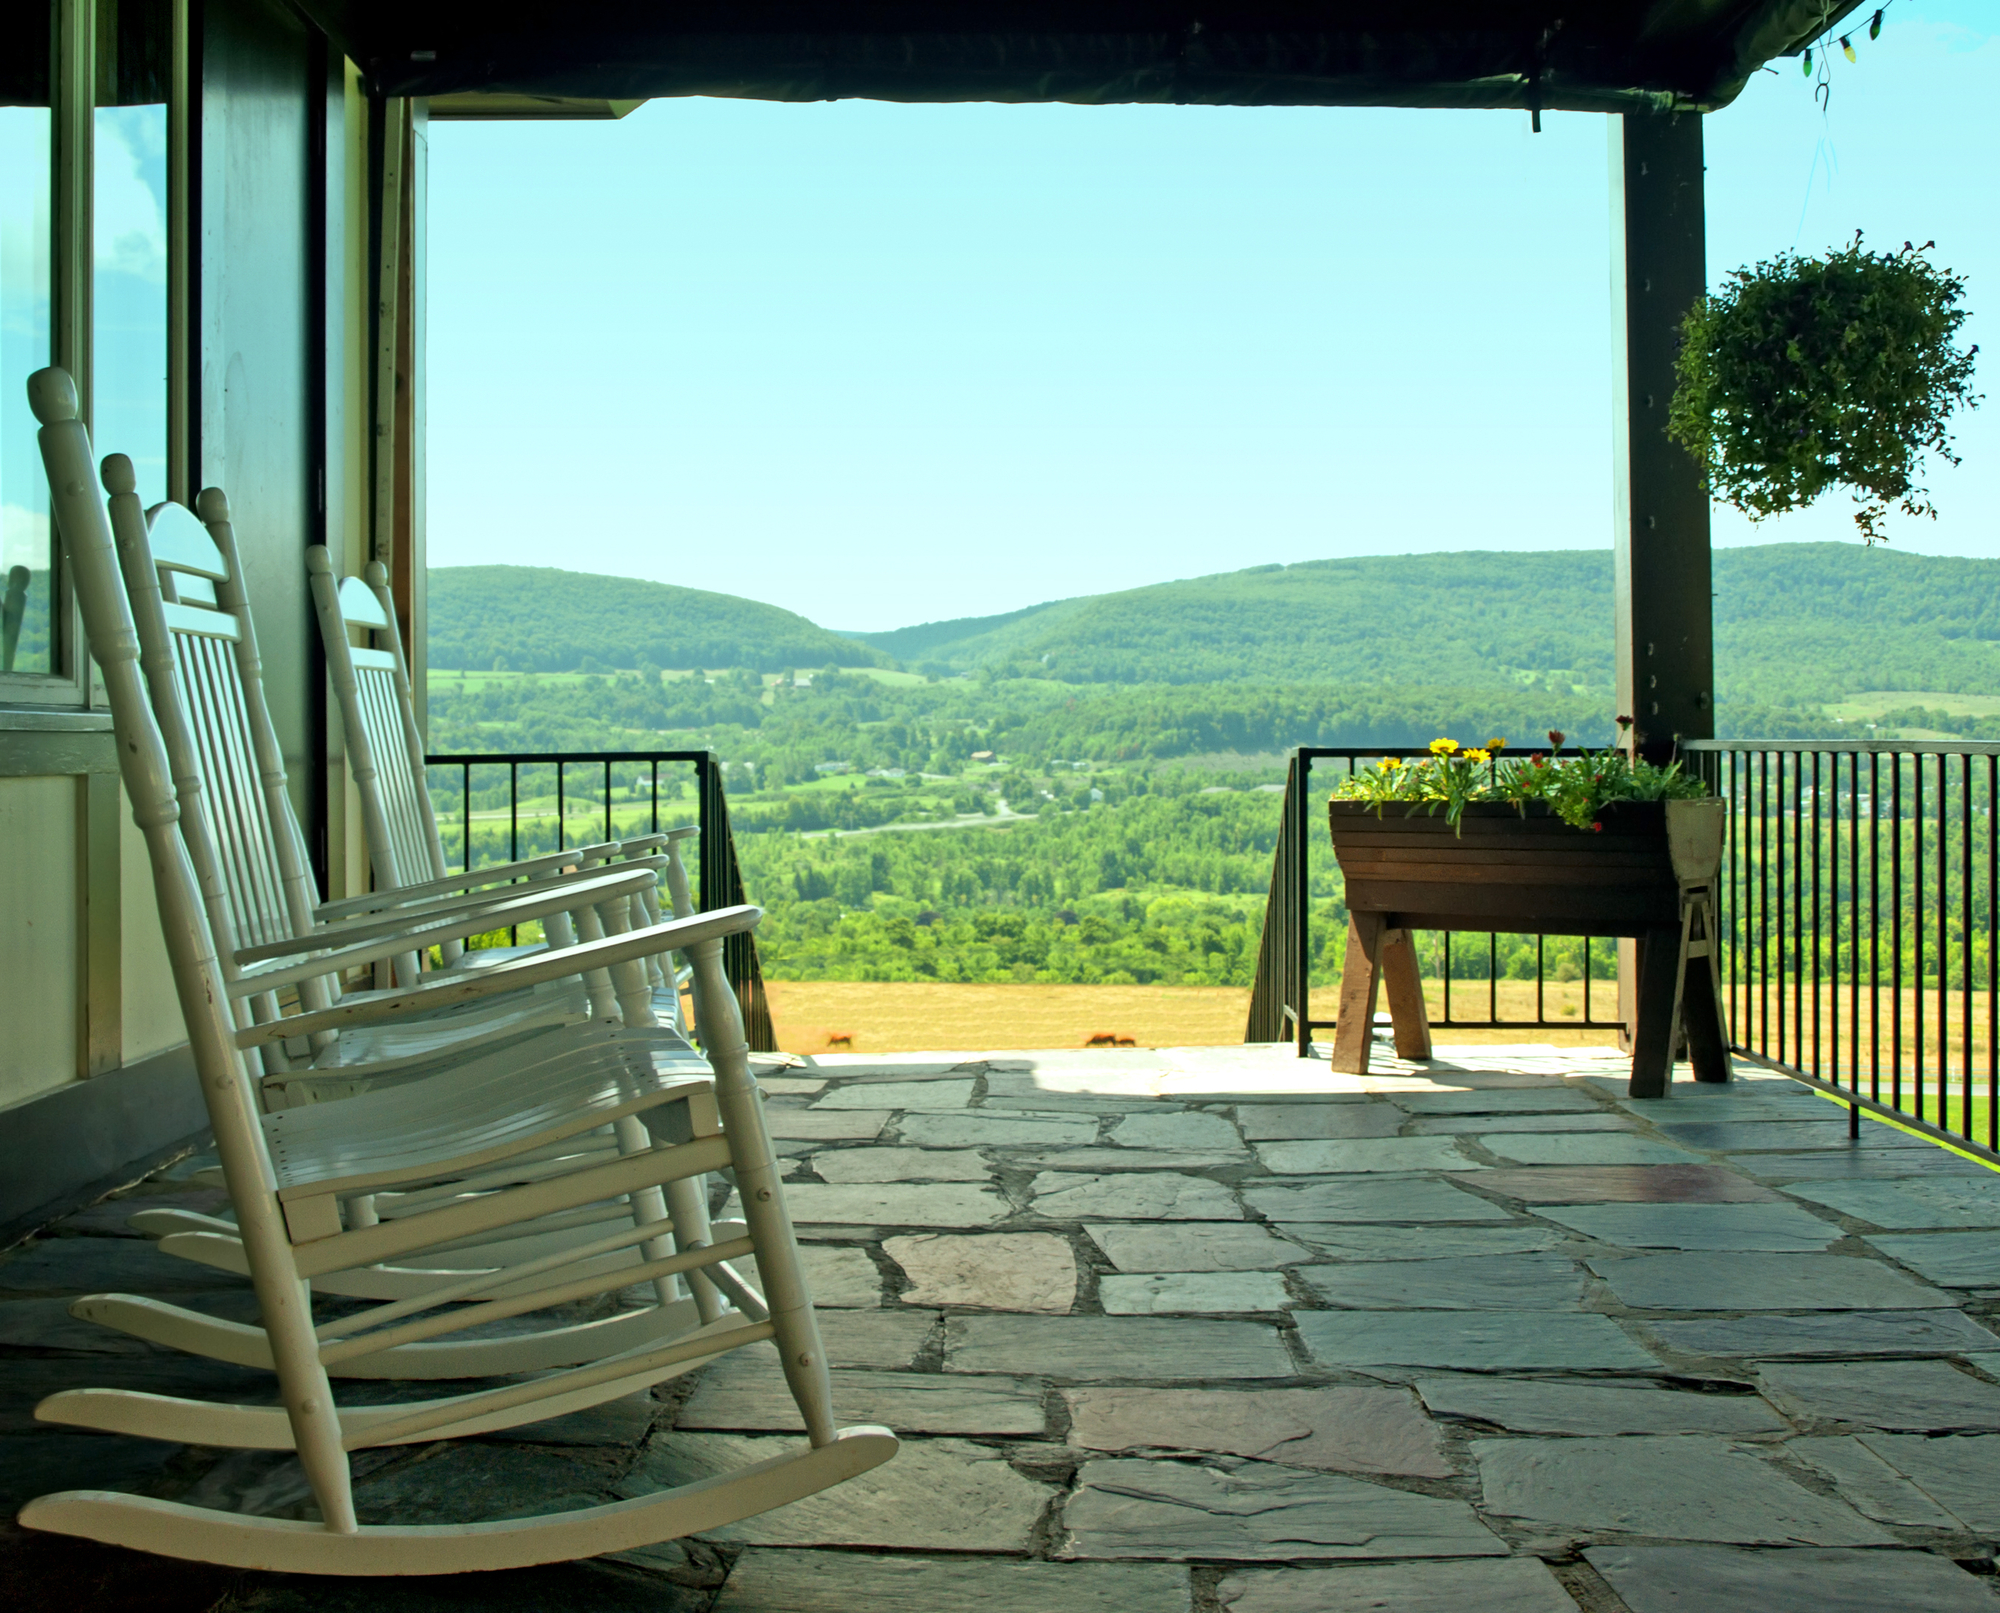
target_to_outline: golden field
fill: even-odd
[[[1242,1042],[1250,996],[1248,988],[1105,985],[978,984],[766,981],[779,1047],[789,1052],[820,1053],[832,1047],[860,1052],[1080,1047],[1096,1036],[1127,1038],[1136,1046],[1217,1045]],[[1605,1045],[1615,1040],[1611,1030],[1559,1029],[1440,1031],[1440,1040],[1460,1043],[1532,1041],[1566,1046]],[[1533,983],[1501,982],[1501,1015],[1526,1018],[1534,1013]],[[1466,1018],[1486,1011],[1486,985],[1453,983],[1453,1009]],[[1565,1008],[1581,1011],[1581,984],[1550,984],[1544,998],[1551,1018],[1563,1017]],[[1311,1010],[1316,1018],[1331,1019],[1336,1009],[1337,987],[1315,988]],[[1615,1011],[1615,989],[1601,982],[1593,991],[1593,1010],[1601,1016]],[[1441,991],[1434,981],[1426,987],[1433,1017],[1441,1012]]]

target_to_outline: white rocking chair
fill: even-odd
[[[834,1427],[828,1374],[733,1001],[718,961],[722,936],[755,926],[757,910],[741,907],[607,937],[469,974],[454,971],[298,1015],[291,1026],[309,1031],[385,1019],[557,977],[564,969],[604,967],[629,980],[641,958],[678,947],[692,955],[715,1083],[662,1075],[643,1057],[551,1077],[531,1070],[517,1082],[444,1075],[335,1102],[262,1115],[244,1053],[286,1034],[286,1024],[233,1022],[230,985],[209,935],[208,912],[181,834],[166,749],[138,673],[139,648],[104,508],[91,489],[90,445],[67,374],[44,369],[29,381],[59,532],[112,708],[124,783],[148,847],[164,936],[254,1291],[281,1406],[221,1405],[121,1390],[66,1390],[36,1408],[42,1420],[189,1443],[297,1451],[323,1521],[274,1520],[108,1491],[71,1491],[32,1500],[18,1516],[23,1525],[188,1559],[266,1570],[358,1575],[423,1574],[516,1567],[626,1549],[717,1526],[809,1495],[888,1460],[897,1443],[886,1429]],[[692,1178],[733,1166],[746,1208],[747,1236],[649,1261],[649,1276],[701,1270],[737,1303],[687,1337],[607,1354],[583,1366],[471,1394],[344,1410],[334,1401],[328,1360],[392,1349],[628,1282],[630,1276],[571,1278],[574,1251],[509,1269],[511,1281],[547,1280],[537,1291],[493,1300],[475,1283],[460,1308],[441,1314],[436,1293],[314,1327],[308,1285],[315,1276],[454,1238],[490,1234],[605,1199]],[[737,1346],[772,1337],[808,1432],[804,1448],[728,1475],[633,1500],[537,1517],[464,1525],[361,1526],[355,1517],[349,1451],[474,1433],[628,1394]],[[385,1188],[468,1181],[492,1164],[547,1150],[608,1121],[648,1128],[644,1150],[564,1169],[378,1225],[348,1225],[342,1204]],[[757,1261],[762,1302],[726,1263],[747,1253]],[[629,1228],[606,1241],[637,1245],[673,1230],[662,1224]]]

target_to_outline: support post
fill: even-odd
[[[1712,610],[1709,503],[1696,460],[1664,434],[1683,317],[1706,289],[1702,126],[1699,115],[1628,113],[1611,119],[1614,251],[1615,467],[1615,590],[1618,710],[1635,718],[1637,743],[1648,757],[1665,757],[1676,740],[1714,737]]]
[[[1705,290],[1705,224],[1702,122],[1699,114],[1634,113],[1609,118],[1613,248],[1615,664],[1618,712],[1635,719],[1629,742],[1649,760],[1667,761],[1677,740],[1714,737],[1712,606],[1709,503],[1696,460],[1665,434],[1682,318]],[[1628,1048],[1637,1034],[1639,948],[1621,943],[1619,1004]]]

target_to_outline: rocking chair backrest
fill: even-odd
[[[233,532],[205,526],[183,507],[169,502],[141,514],[128,459],[115,454],[104,461],[113,527],[156,715],[182,801],[194,805],[185,826],[216,938],[226,961],[237,948],[282,941],[310,930],[315,900],[278,747],[262,697],[261,666],[235,563]]]
[[[225,983],[184,838],[178,831],[180,812],[165,745],[139,672],[140,645],[119,569],[107,510],[95,493],[88,432],[78,417],[75,385],[61,369],[44,369],[29,380],[59,535],[112,711],[122,778],[151,861],[163,934],[227,1186],[238,1213],[258,1294],[268,1321],[274,1309],[299,1311],[302,1300],[275,1196],[275,1176],[249,1076],[236,1045]]]
[[[385,889],[446,877],[448,872],[427,786],[424,743],[417,721],[386,572],[378,562],[369,564],[364,578],[337,580],[327,549],[318,545],[307,550],[307,563],[330,678],[346,731],[351,773],[360,800],[365,836],[377,887]],[[374,636],[375,647],[354,648],[348,636],[354,628]]]

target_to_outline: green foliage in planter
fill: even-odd
[[[1947,423],[1953,409],[1981,401],[1969,388],[1977,346],[1962,351],[1953,340],[1968,313],[1958,304],[1966,282],[1925,259],[1929,246],[1890,253],[1864,252],[1858,232],[1853,243],[1822,258],[1789,253],[1729,275],[1725,290],[1698,303],[1686,316],[1667,430],[1701,462],[1711,490],[1755,520],[1803,507],[1832,485],[1852,488],[1857,503],[1856,524],[1870,543],[1885,536],[1880,526],[1892,502],[1909,515],[1935,517],[1935,507],[1915,479],[1921,457],[1931,451],[1955,465]]]

